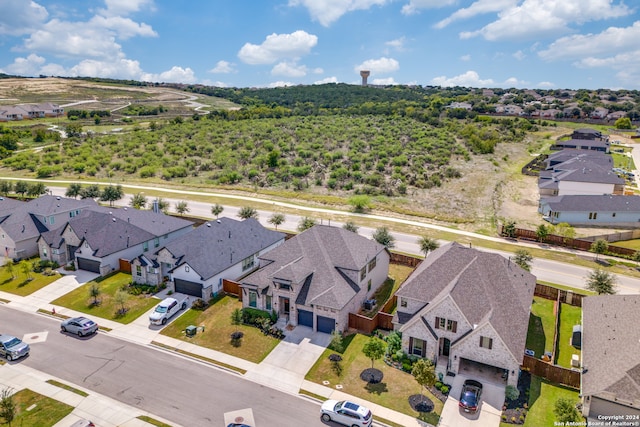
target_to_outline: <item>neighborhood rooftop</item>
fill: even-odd
[[[540,203],[546,205],[553,211],[585,211],[608,212],[636,212],[640,211],[640,196],[608,195],[565,195],[561,196],[550,197],[542,199]]]

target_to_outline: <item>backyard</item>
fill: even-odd
[[[9,271],[5,264],[0,270],[0,291],[6,292],[21,296],[26,296],[48,285],[61,277],[60,274],[54,271],[51,275],[47,275],[30,271],[28,275],[23,272],[20,264],[13,264],[13,271]],[[24,261],[30,264],[30,261]]]
[[[190,309],[165,328],[160,332],[164,335],[179,339],[256,363],[261,361],[276,347],[280,340],[273,337],[264,335],[262,331],[256,327],[245,325],[233,325],[231,319],[232,312],[236,309],[242,309],[242,304],[236,297],[224,296],[204,311],[200,310]],[[204,331],[198,333],[193,337],[187,337],[184,332],[186,327],[191,325],[204,327]],[[243,332],[244,336],[240,341],[240,345],[234,347],[229,336],[236,331]]]
[[[371,368],[371,360],[364,355],[362,350],[369,337],[362,334],[348,335],[344,340],[345,350],[341,354],[340,373],[334,367],[334,362],[329,361],[329,356],[335,352],[327,348],[306,375],[307,380],[321,384],[325,381],[329,381],[328,387],[334,388],[338,385],[342,385],[342,391],[417,418],[420,414],[412,409],[408,400],[409,396],[421,393],[421,387],[410,374],[387,365],[384,361],[380,360],[374,363],[374,367],[383,373],[382,381],[376,384],[370,384],[360,379],[360,374],[366,369]],[[420,418],[436,426],[444,404],[428,391],[424,390],[423,393],[434,402],[434,411]]]
[[[556,364],[567,368],[571,368],[571,358],[573,354],[577,354],[581,356],[581,350],[570,345],[570,343],[573,331],[573,326],[578,325],[582,323],[582,311],[580,307],[572,306],[568,304],[561,304],[560,311],[560,319],[559,334],[556,358]]]
[[[53,301],[51,304],[65,307],[97,317],[116,321],[124,324],[128,324],[146,312],[159,302],[158,299],[142,295],[135,295],[127,294],[127,299],[125,303],[126,311],[124,314],[118,312],[122,309],[121,304],[117,303],[115,296],[117,291],[127,286],[131,283],[131,275],[126,273],[119,272],[87,283],[59,298]],[[94,304],[94,299],[90,294],[91,285],[97,283],[99,287],[98,304]]]
[[[531,308],[527,338],[526,343],[526,348],[533,351],[536,358],[541,358],[546,351],[551,352],[553,349],[553,343],[555,322],[554,309],[554,301],[535,296]]]

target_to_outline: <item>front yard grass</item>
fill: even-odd
[[[340,383],[343,392],[365,399],[372,402],[417,418],[420,414],[412,409],[408,401],[409,396],[421,393],[421,387],[410,374],[389,366],[384,361],[379,360],[374,363],[374,368],[383,372],[383,380],[377,384],[369,384],[360,378],[361,371],[371,367],[371,360],[362,353],[362,349],[369,337],[362,334],[354,334],[346,337],[343,342],[345,349],[340,363],[342,370],[338,374],[333,368],[332,363],[328,358],[334,351],[326,349],[306,375],[307,380],[321,384],[326,380],[330,382],[329,387],[334,387]],[[424,420],[436,426],[444,404],[428,391],[424,389],[423,393],[434,402],[434,411],[426,416]]]
[[[546,427],[553,426],[555,421],[557,421],[553,411],[555,403],[559,398],[568,398],[576,402],[579,400],[578,391],[570,388],[563,387],[533,375],[531,379],[531,385],[529,393],[529,410],[524,425],[526,427]],[[513,424],[506,424],[511,426]]]
[[[162,334],[250,361],[258,364],[266,357],[280,341],[274,337],[266,336],[256,327],[245,325],[234,326],[231,321],[231,314],[237,308],[242,309],[242,304],[236,297],[225,296],[203,311],[190,309],[162,330]],[[205,327],[204,333],[199,330],[195,337],[187,337],[183,331],[190,325]],[[230,334],[236,331],[242,331],[244,335],[239,346],[235,348],[231,343]]]
[[[10,293],[21,296],[26,296],[50,284],[61,277],[60,273],[55,272],[51,275],[47,276],[40,273],[30,272],[31,281],[20,270],[19,264],[13,267],[13,274],[9,274],[6,267],[2,267],[0,270],[0,291],[4,291]]]
[[[12,396],[16,405],[16,416],[13,421],[12,425],[19,426],[53,426],[73,411],[73,407],[48,397],[39,394],[28,389],[24,389],[17,392]],[[33,409],[26,410],[34,405]]]
[[[131,322],[150,309],[160,301],[154,298],[149,298],[142,295],[135,296],[130,294],[125,305],[127,312],[123,315],[118,314],[121,305],[115,303],[114,296],[117,291],[131,282],[131,275],[120,272],[115,273],[115,274],[89,282],[55,300],[51,304],[65,307],[97,317],[116,321],[120,323],[127,324]],[[93,282],[98,282],[100,290],[100,294],[98,298],[100,305],[93,305],[93,299],[90,295],[89,290]]]
[[[571,340],[574,325],[581,324],[582,316],[582,308],[562,303],[560,309],[560,316],[559,335],[557,349],[557,364],[566,368],[571,368],[571,357],[573,354],[577,354],[581,356],[581,350],[571,346],[570,340]]]
[[[553,349],[553,345],[555,322],[555,318],[553,309],[555,301],[535,296],[531,308],[526,344],[526,348],[535,352],[534,357],[539,358],[547,351],[551,352]]]

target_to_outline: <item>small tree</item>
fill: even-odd
[[[118,184],[117,186],[110,185],[104,188],[104,190],[100,194],[99,198],[103,201],[109,201],[109,206],[113,206],[114,202],[121,199],[124,195],[124,192],[122,186]]]
[[[211,213],[216,216],[216,220],[222,212],[223,212],[224,208],[223,206],[219,204],[216,204],[211,207]]]
[[[424,391],[424,388],[433,386],[436,383],[437,379],[435,371],[435,367],[432,362],[428,359],[421,358],[414,364],[411,373],[412,375],[421,387],[421,395]]]
[[[71,197],[75,199],[79,196],[80,196],[82,191],[82,187],[80,183],[71,183],[67,189],[65,193],[66,198],[67,197]]]
[[[632,129],[633,127],[631,120],[629,117],[624,117],[617,119],[614,124],[617,130],[618,129]]]
[[[26,280],[30,281],[31,280],[32,280],[31,274],[32,268],[30,264],[25,260],[24,260],[19,263],[20,270],[25,276]]]
[[[348,231],[355,232],[353,233],[358,233],[359,228],[355,223],[351,221],[347,221],[343,226],[342,228]]]
[[[505,389],[505,395],[506,399],[511,401],[516,400],[520,396],[520,392],[517,388],[512,385],[507,385]]]
[[[101,194],[99,186],[96,184],[92,184],[90,185],[82,188],[80,194],[81,199],[93,198],[94,199],[99,198]]]
[[[507,237],[511,238],[515,238],[516,236],[516,225],[515,221],[509,221],[508,223],[504,225],[503,230],[503,234]]]
[[[0,194],[1,194],[7,198],[8,194],[12,192],[14,188],[14,186],[13,182],[9,181],[0,181]]]
[[[576,422],[583,421],[583,417],[577,409],[574,401],[568,398],[560,398],[555,402],[553,411],[556,417],[556,421],[564,425],[570,422]]]
[[[315,219],[308,217],[305,217],[301,218],[298,224],[297,230],[301,232],[302,232],[316,225],[317,223]]]
[[[590,248],[590,250],[596,253],[596,260],[598,260],[600,255],[605,254],[608,250],[608,242],[604,239],[597,239],[597,240],[593,242]]]
[[[0,393],[0,416],[3,420],[3,424],[7,424],[10,426],[16,416],[17,408],[13,394],[13,390],[9,387],[5,387]]]
[[[342,333],[336,329],[334,329],[331,334],[331,341],[329,345],[330,348],[335,351],[338,352],[342,353],[344,349],[343,338]]]
[[[372,369],[375,360],[381,359],[384,355],[386,350],[386,343],[373,335],[364,345],[362,351],[364,355],[372,361]]]
[[[537,227],[536,234],[537,239],[541,242],[544,242],[547,238],[549,234],[549,230],[546,225],[542,224]]]
[[[424,252],[425,258],[428,254],[428,253],[438,248],[439,244],[437,240],[429,237],[427,236],[422,236],[418,238],[418,244],[420,245],[420,249],[423,254]]]
[[[187,202],[183,201],[180,201],[175,204],[175,209],[178,214],[182,215],[185,213],[190,211]]]
[[[257,220],[258,218],[258,213],[256,209],[252,207],[247,206],[243,206],[239,211],[237,216],[244,220],[247,219],[252,218]]]
[[[371,204],[371,198],[366,195],[354,195],[348,199],[348,203],[353,207],[354,212],[360,213],[364,212],[370,208]]]
[[[515,252],[513,259],[514,263],[522,268],[527,271],[531,271],[531,263],[533,259],[531,255],[526,249],[520,249]]]
[[[15,270],[13,260],[9,258],[7,258],[6,261],[5,266],[4,266],[7,272],[11,277],[11,281],[15,279]]]
[[[274,225],[276,230],[278,229],[278,226],[285,222],[285,215],[281,213],[273,213],[269,219],[268,218],[268,223]]]
[[[26,182],[22,181],[17,181],[14,186],[14,190],[16,194],[19,194],[22,199],[27,192],[28,190],[28,185]]]
[[[114,296],[114,302],[120,306],[120,310],[119,308],[118,313],[120,315],[124,315],[127,311],[126,304],[129,298],[129,295],[127,291],[122,289],[118,289],[120,290],[117,290]]]
[[[576,234],[575,229],[569,224],[565,222],[556,225],[556,233],[561,236],[563,237],[563,240],[565,244],[569,239],[571,239],[575,238]]]
[[[96,306],[99,305],[98,297],[100,296],[101,292],[99,284],[96,282],[91,282],[89,289],[89,293],[91,298],[93,298],[93,300],[92,305]]]
[[[158,209],[165,214],[167,214],[169,209],[169,202],[161,198],[158,198],[157,201]]]
[[[389,231],[386,227],[378,227],[374,232],[372,236],[374,240],[386,247],[390,249],[395,247],[395,238]]]
[[[134,209],[143,209],[146,207],[148,200],[144,195],[144,194],[140,192],[135,194],[134,194],[131,199],[130,204]]]
[[[635,251],[632,257],[632,259],[636,262],[640,262],[640,251]]]
[[[605,294],[615,294],[616,292],[615,285],[616,287],[616,277],[611,273],[600,268],[596,268],[589,273],[587,280],[586,288],[591,291],[595,292],[600,295]]]
[[[242,310],[238,308],[237,308],[232,311],[231,316],[231,321],[232,325],[236,326],[236,331],[238,330],[237,326],[241,324],[242,324],[242,320],[243,318],[242,314]]]

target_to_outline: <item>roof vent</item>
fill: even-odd
[[[122,208],[126,211],[127,209],[127,207]]]
[[[207,222],[206,225],[207,227],[211,227],[211,224]]]
[[[220,224],[222,222],[218,219],[217,218],[216,223]]]
[[[111,219],[113,220],[111,221],[116,222],[116,219],[114,218]]]
[[[61,199],[59,195],[58,197],[57,195],[56,200],[60,200]]]

